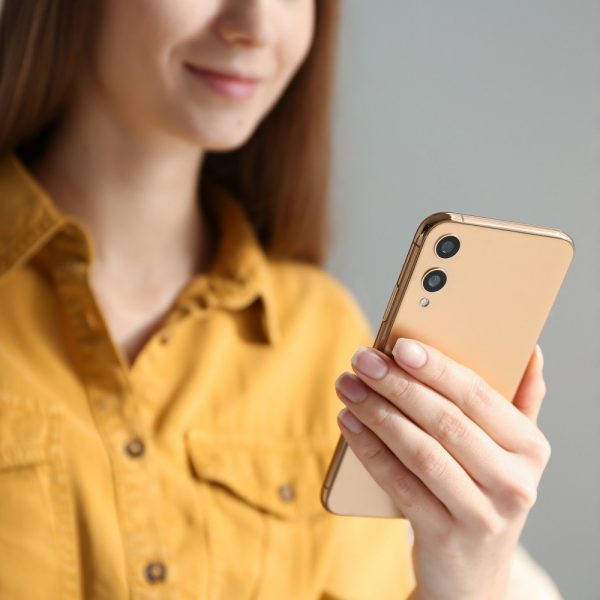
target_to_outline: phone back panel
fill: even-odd
[[[453,213],[434,213],[420,224],[386,310],[373,346],[390,355],[397,337],[407,337],[423,341],[477,372],[503,396],[512,401],[574,254],[573,240],[560,230]],[[329,511],[337,514],[388,517],[403,517],[390,496],[375,482],[341,435],[322,488],[322,503]],[[436,243],[445,235],[455,235],[460,241],[460,250],[451,258],[440,258],[435,251]],[[444,287],[436,292],[427,292],[422,284],[423,276],[433,268],[443,270],[448,278]],[[427,306],[420,305],[423,297],[430,301]]]

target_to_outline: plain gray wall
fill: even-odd
[[[600,599],[600,395],[597,382],[600,365],[600,1],[583,0],[423,1],[378,0],[344,0],[336,99],[334,196],[335,244],[327,268],[350,288],[376,328],[419,221],[430,212],[447,210],[561,228],[575,239],[576,256],[539,341],[545,356],[545,377],[548,387],[538,424],[552,444],[552,456],[540,484],[538,501],[531,512],[520,541],[553,577],[566,599]]]

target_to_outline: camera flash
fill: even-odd
[[[426,298],[421,298],[420,302],[420,306],[423,307],[427,307],[429,304],[429,300]]]

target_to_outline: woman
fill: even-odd
[[[9,598],[402,598],[517,598],[519,580],[530,599],[555,589],[517,544],[550,450],[535,422],[545,390],[539,357],[533,356],[513,405],[498,397],[485,383],[429,346],[398,346],[393,358],[360,350],[372,342],[373,331],[350,292],[321,268],[327,245],[328,120],[337,1],[211,0],[206,2],[147,0],[4,0],[0,42],[0,331],[0,592]],[[320,507],[319,488],[340,430],[371,473],[393,496],[410,521],[333,516]],[[464,444],[415,428],[400,436],[400,386],[407,376],[415,380],[410,393],[429,402],[472,400],[443,421],[465,431]],[[336,393],[350,407],[340,415],[333,385],[355,351],[353,370],[337,379]],[[502,448],[498,426],[510,427],[514,449]],[[466,475],[486,466],[486,487]],[[370,395],[360,404],[347,399],[361,389]]]

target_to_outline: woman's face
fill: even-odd
[[[312,41],[314,21],[314,0],[102,0],[103,11],[91,73],[105,101],[124,118],[138,127],[159,129],[207,150],[228,150],[243,144],[279,97],[307,54]],[[198,74],[193,67],[214,72],[240,74],[255,81],[227,79],[206,73]]]

